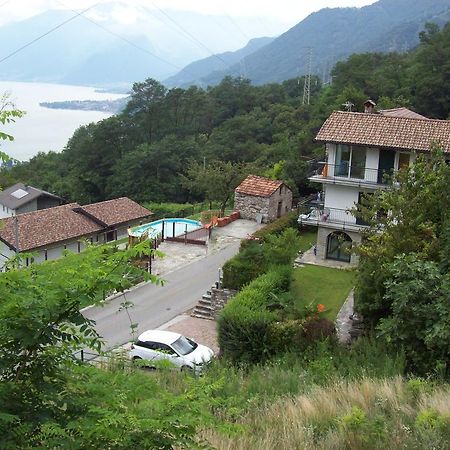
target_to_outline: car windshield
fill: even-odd
[[[176,352],[181,355],[186,355],[190,353],[195,350],[198,346],[198,344],[191,340],[183,336],[181,336],[171,345]]]

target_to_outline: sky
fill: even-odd
[[[258,17],[268,22],[274,20],[291,26],[299,22],[312,12],[328,7],[361,7],[375,2],[375,0],[225,0],[121,0],[122,3],[132,6],[140,4],[144,4],[147,8],[156,8],[194,11],[205,14],[225,14],[233,17],[250,15],[255,17],[255,12]],[[98,3],[108,3],[112,0],[0,0],[0,25],[13,21],[27,18],[50,9],[61,9],[65,6],[71,9],[82,9]],[[124,20],[133,21],[131,14],[128,18],[124,16]]]

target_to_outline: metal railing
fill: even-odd
[[[299,215],[298,222],[299,224],[310,225],[318,225],[327,223],[335,225],[358,227],[366,226],[366,224],[359,220],[348,210],[343,209],[326,207],[322,208],[315,207],[311,207],[309,211]]]
[[[319,163],[319,167],[312,172],[311,176],[312,178],[336,180],[337,181],[342,180],[360,183],[382,184],[384,185],[388,184],[394,169],[377,169],[371,168],[358,164],[349,165],[348,163],[343,161],[339,164],[330,164],[326,162]]]

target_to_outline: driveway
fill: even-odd
[[[239,251],[240,240],[260,227],[255,222],[239,220],[221,229],[215,229],[208,253],[202,253],[201,257],[195,252],[194,261],[186,258],[184,266],[179,267],[179,254],[176,259],[175,270],[170,271],[170,266],[165,268],[165,273],[160,274],[166,281],[165,286],[157,286],[147,283],[138,286],[125,294],[107,302],[102,306],[87,309],[82,313],[89,319],[95,320],[97,332],[102,336],[108,349],[124,344],[133,338],[130,331],[130,323],[138,323],[136,335],[148,329],[157,328],[179,315],[193,308],[201,297],[218,279],[218,271],[224,263]],[[127,311],[119,311],[121,304],[125,299],[134,303],[134,307]],[[165,250],[170,259],[170,243]],[[187,251],[190,246],[185,246]]]

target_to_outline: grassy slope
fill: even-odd
[[[343,270],[317,266],[308,265],[294,270],[293,281],[290,289],[299,305],[307,305],[311,303],[316,304],[320,303],[324,305],[326,309],[325,317],[334,320],[340,308],[346,299],[354,284],[354,272]]]
[[[241,427],[240,431],[233,436],[227,436],[211,428],[203,432],[203,437],[216,449],[244,450],[257,449],[263,450],[280,449],[362,449],[423,449],[427,448],[448,449],[450,434],[450,387],[447,383],[439,387],[432,387],[419,380],[404,381],[400,376],[388,379],[335,380],[323,387],[314,387],[310,392],[292,397],[282,398],[258,408],[251,409],[238,423]]]

